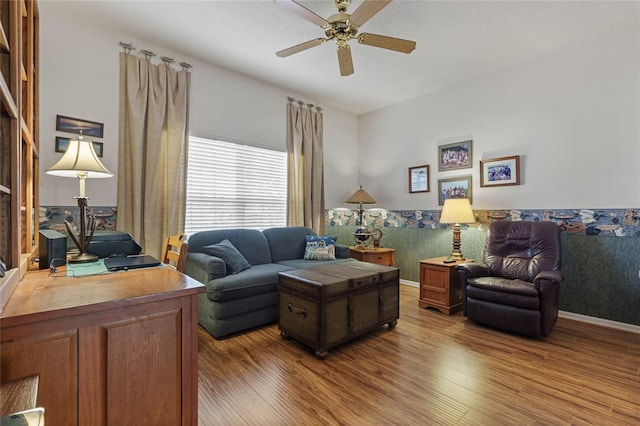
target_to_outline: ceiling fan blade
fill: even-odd
[[[372,46],[396,51],[409,54],[415,49],[416,45],[415,41],[380,35],[368,33],[362,33],[357,37],[359,43]]]
[[[359,27],[370,19],[382,9],[389,4],[393,0],[366,0],[350,15],[349,21],[356,26]]]
[[[276,55],[283,58],[303,51],[322,44],[327,40],[323,38],[318,38],[316,39],[310,40],[283,50],[276,52]]]
[[[291,0],[275,0],[275,2],[288,11],[297,15],[305,19],[318,26],[323,27],[330,25],[326,20],[310,10],[295,1]]]
[[[350,75],[354,73],[354,71],[351,52],[348,43],[342,47],[337,48],[338,59],[340,71],[341,76],[346,76]]]

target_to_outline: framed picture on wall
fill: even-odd
[[[446,171],[459,169],[472,168],[472,140],[468,140],[466,141],[438,146],[439,171]]]
[[[70,138],[62,137],[56,137],[55,146],[55,152],[65,153],[69,145]],[[103,143],[97,142],[92,141],[93,147],[98,157],[103,157]]]
[[[409,167],[409,193],[430,192],[430,184],[429,169],[429,165],[422,165],[422,166]]]
[[[443,205],[445,200],[451,198],[468,198],[470,203],[472,203],[472,176],[463,176],[454,178],[438,180],[439,200],[439,205]]]
[[[520,185],[520,163],[519,165],[520,156],[515,156],[503,157],[480,161],[480,175],[481,179],[480,186],[482,187],[501,186]]]
[[[58,115],[56,117],[56,130],[59,131],[69,133],[80,134],[92,137],[103,138],[104,124],[97,122]]]

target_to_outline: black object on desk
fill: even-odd
[[[133,256],[123,256],[109,257],[104,260],[104,263],[108,271],[117,271],[150,267],[161,265],[161,262],[152,256],[148,255],[135,255]]]

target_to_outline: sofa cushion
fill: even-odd
[[[306,246],[304,256],[304,260],[336,260],[335,251],[335,238],[327,236],[306,235]]]
[[[212,301],[221,301],[234,300],[272,291],[277,290],[279,278],[279,272],[295,269],[286,265],[272,264],[264,264],[262,265],[254,265],[250,268],[237,274],[215,279],[205,283],[207,297]]]
[[[466,293],[468,298],[489,302],[502,305],[509,305],[517,308],[539,310],[540,308],[540,300],[538,292],[533,283],[531,283],[517,279],[510,279],[499,277],[478,277],[467,279]]]
[[[268,264],[272,262],[269,244],[263,233],[257,230],[249,229],[229,229],[225,230],[213,230],[197,232],[189,237],[188,244],[188,253],[197,252],[205,253],[204,246],[216,244],[225,239],[229,240],[246,259],[252,265]]]
[[[306,246],[306,235],[317,235],[312,229],[305,227],[281,227],[277,228],[264,229],[263,233],[267,240],[271,251],[272,262],[277,263],[286,260],[299,259],[303,259]]]
[[[203,247],[207,253],[220,258],[225,262],[226,270],[226,275],[233,275],[252,267],[246,259],[229,240],[225,239],[219,243]]]

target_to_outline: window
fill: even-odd
[[[286,226],[286,208],[287,168],[285,152],[228,142],[200,138],[191,136],[189,142],[185,232],[189,235],[203,230],[239,228],[246,228],[262,230],[271,227]]]

